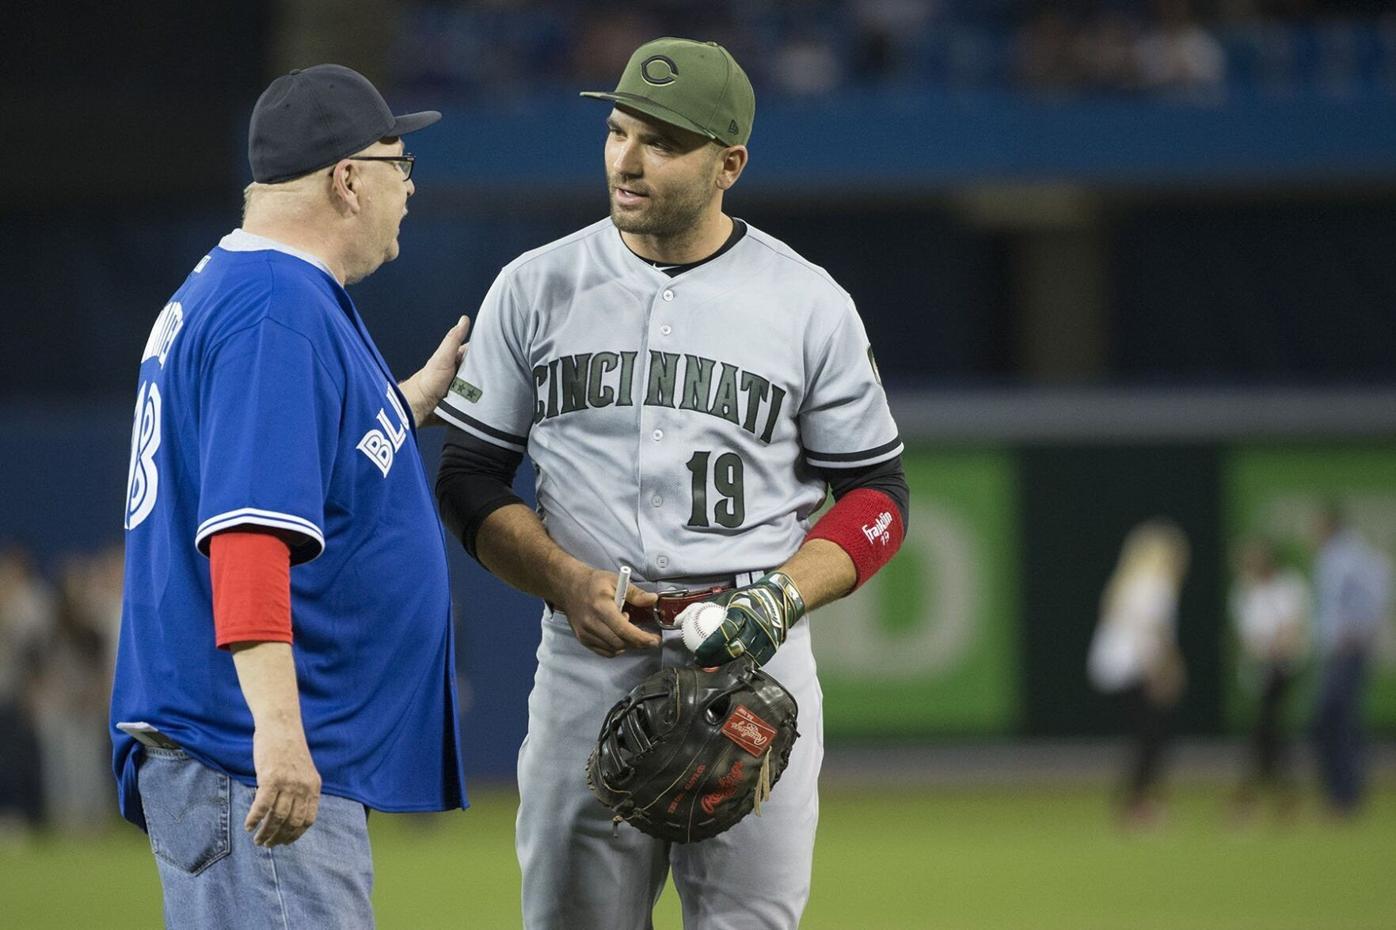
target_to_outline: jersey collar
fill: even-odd
[[[679,264],[668,264],[643,257],[630,248],[617,229],[616,236],[627,252],[637,260],[672,278],[715,260],[730,251],[747,233],[747,224],[741,218],[733,218],[733,228],[727,239],[719,249],[705,257],[691,262]]]
[[[222,238],[218,247],[231,252],[276,251],[309,263],[334,279],[335,275],[323,260],[314,255],[269,238],[247,232],[241,228],[237,228]]]

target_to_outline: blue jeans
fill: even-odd
[[[323,795],[315,824],[295,843],[271,848],[258,847],[242,827],[256,791],[188,757],[183,751],[147,748],[139,770],[139,788],[162,885],[166,928],[173,930],[359,930],[374,927],[371,905],[372,865],[364,805],[347,799]]]

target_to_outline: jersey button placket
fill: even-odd
[[[675,291],[671,288],[667,288],[660,293],[661,300],[666,303],[672,303],[675,298]],[[672,326],[667,323],[663,323],[658,328],[659,335],[667,337],[671,335],[672,331]]]
[[[654,553],[651,557],[654,572],[659,575],[667,574],[670,564],[670,557],[664,553]],[[676,296],[674,289],[666,287],[658,296],[661,302],[657,302],[652,306],[655,311],[666,309],[663,304],[672,304]],[[649,502],[654,510],[660,510],[664,505],[666,498],[655,488],[650,492]],[[665,438],[665,429],[655,425],[648,434],[653,443],[661,443]],[[657,331],[658,337],[669,337],[673,331],[672,325],[666,322],[658,325],[651,332]],[[660,416],[662,411],[655,410],[653,415]],[[642,525],[650,521],[641,519]],[[656,448],[655,455],[660,454]]]

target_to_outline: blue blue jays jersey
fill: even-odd
[[[125,513],[126,553],[123,613],[112,703],[112,721],[147,721],[178,742],[190,755],[248,785],[256,783],[252,757],[253,724],[229,652],[216,648],[207,552],[210,536],[229,528],[269,527],[295,534],[291,583],[294,653],[306,736],[325,791],[386,811],[421,811],[466,806],[457,732],[452,633],[444,538],[415,441],[415,425],[392,376],[347,294],[319,260],[239,230],[226,237],[194,270],[158,317],[141,360]],[[136,779],[140,745],[113,727],[114,759],[123,815],[144,826]]]

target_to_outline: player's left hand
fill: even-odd
[[[254,730],[253,741],[254,772],[257,783],[256,791],[244,824],[244,829],[253,835],[253,842],[259,846],[270,847],[294,843],[311,827],[317,818],[322,782],[309,751],[303,730],[298,722],[294,725],[259,726]]]
[[[805,615],[805,602],[791,579],[782,572],[771,572],[752,584],[717,596],[711,600],[725,607],[725,616],[719,626],[705,638],[694,652],[699,666],[716,666],[748,654],[761,666],[768,662],[786,639],[790,627]]]
[[[434,414],[435,407],[442,400],[466,355],[469,345],[465,341],[471,322],[469,317],[462,315],[455,326],[448,330],[441,342],[422,368],[399,385],[412,410],[412,415],[419,428],[436,425],[441,422]]]

